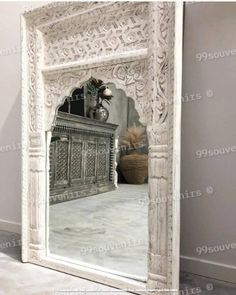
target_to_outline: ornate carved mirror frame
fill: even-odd
[[[22,188],[22,261],[33,263],[120,288],[133,288],[144,294],[147,289],[157,289],[155,294],[159,294],[158,288],[179,289],[179,208],[180,160],[181,69],[182,59],[182,5],[171,2],[58,2],[27,12],[22,17]],[[117,88],[123,89],[128,96],[133,98],[142,123],[147,127],[149,146],[149,243],[147,284],[127,278],[91,269],[53,258],[48,254],[47,247],[48,240],[47,229],[49,195],[49,145],[51,132],[57,110],[73,87],[81,85],[92,76],[107,82],[113,82]]]

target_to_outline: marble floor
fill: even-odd
[[[119,184],[119,188],[113,191],[71,201],[61,203],[50,206],[49,215],[50,224],[49,229],[49,245],[50,253],[58,255],[67,258],[120,272],[146,280],[147,274],[148,224],[147,197],[147,193],[148,189],[147,184],[141,185]]]
[[[38,266],[26,263],[21,263],[20,258],[21,247],[20,244],[20,235],[9,233],[4,231],[0,231],[0,295],[60,295],[59,291],[66,290],[68,295],[70,294],[69,290],[88,290],[87,294],[100,295],[112,295],[117,294],[117,289],[112,288],[96,283]],[[181,273],[180,280],[180,295],[191,295],[195,294],[208,295],[236,295],[236,285],[192,274],[185,273]],[[126,295],[131,294],[124,291],[119,291],[118,295]],[[84,294],[84,292],[77,292],[77,294]],[[95,290],[101,290],[99,292]]]

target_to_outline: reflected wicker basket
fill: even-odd
[[[133,153],[133,154],[122,156],[120,160],[119,165],[121,171],[127,183],[132,184],[144,184],[148,176],[148,155],[144,154]]]

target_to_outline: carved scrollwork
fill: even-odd
[[[70,95],[71,90],[75,87],[79,87],[92,76],[107,82],[105,83],[112,82],[119,88],[124,90],[128,96],[134,99],[136,108],[140,116],[140,121],[144,124],[146,124],[148,115],[151,111],[150,106],[147,102],[147,61],[143,60],[143,61],[123,63],[119,64],[112,64],[108,66],[103,66],[85,70],[69,71],[65,73],[59,73],[51,77],[45,78],[45,103],[48,112],[46,116],[47,120],[46,125],[49,131],[56,115],[56,110],[63,102],[66,96]]]
[[[82,70],[80,71],[75,73],[71,72],[61,73],[63,74],[58,74],[49,79],[45,79],[45,103],[46,107],[50,108],[54,106],[54,105],[58,105],[62,103],[65,98],[66,95],[69,95],[72,88],[77,86],[79,83],[85,79],[85,77],[88,77],[90,72],[89,70]]]
[[[97,3],[93,2],[79,2],[65,1],[63,2],[54,2],[46,5],[42,7],[31,10],[32,9],[27,10],[24,15],[27,20],[32,24],[36,26],[38,26],[44,24],[48,22],[56,21],[61,18],[71,16],[79,12],[87,11],[97,6]]]
[[[152,26],[150,39],[149,40],[149,68],[150,78],[149,95],[153,109],[150,125],[155,126],[149,128],[150,135],[156,144],[167,144],[167,137],[168,139],[167,130],[168,126],[166,120],[168,113],[168,107],[169,95],[168,90],[171,83],[169,75],[170,66],[169,54],[170,50],[169,46],[170,34],[171,30],[169,25],[171,17],[171,10],[169,4],[164,2],[150,4],[150,26]]]
[[[116,2],[112,7],[112,10],[107,8],[106,14],[101,10],[86,14],[82,14],[75,18],[70,19],[48,27],[44,32],[45,44],[45,65],[52,65],[66,63],[89,58],[95,58],[99,55],[100,57],[130,50],[134,50],[142,48],[146,48],[148,39],[147,12],[148,3],[138,3],[126,4],[125,10],[117,9],[124,5],[124,4]],[[69,37],[67,32],[70,32]]]

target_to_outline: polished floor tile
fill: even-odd
[[[148,206],[147,201],[148,189],[147,184],[141,185],[119,184],[119,188],[113,191],[92,196],[71,201],[61,203],[50,206],[49,247],[51,253],[59,255],[63,257],[90,264],[116,271],[140,277],[146,280],[147,276],[148,227]]]

